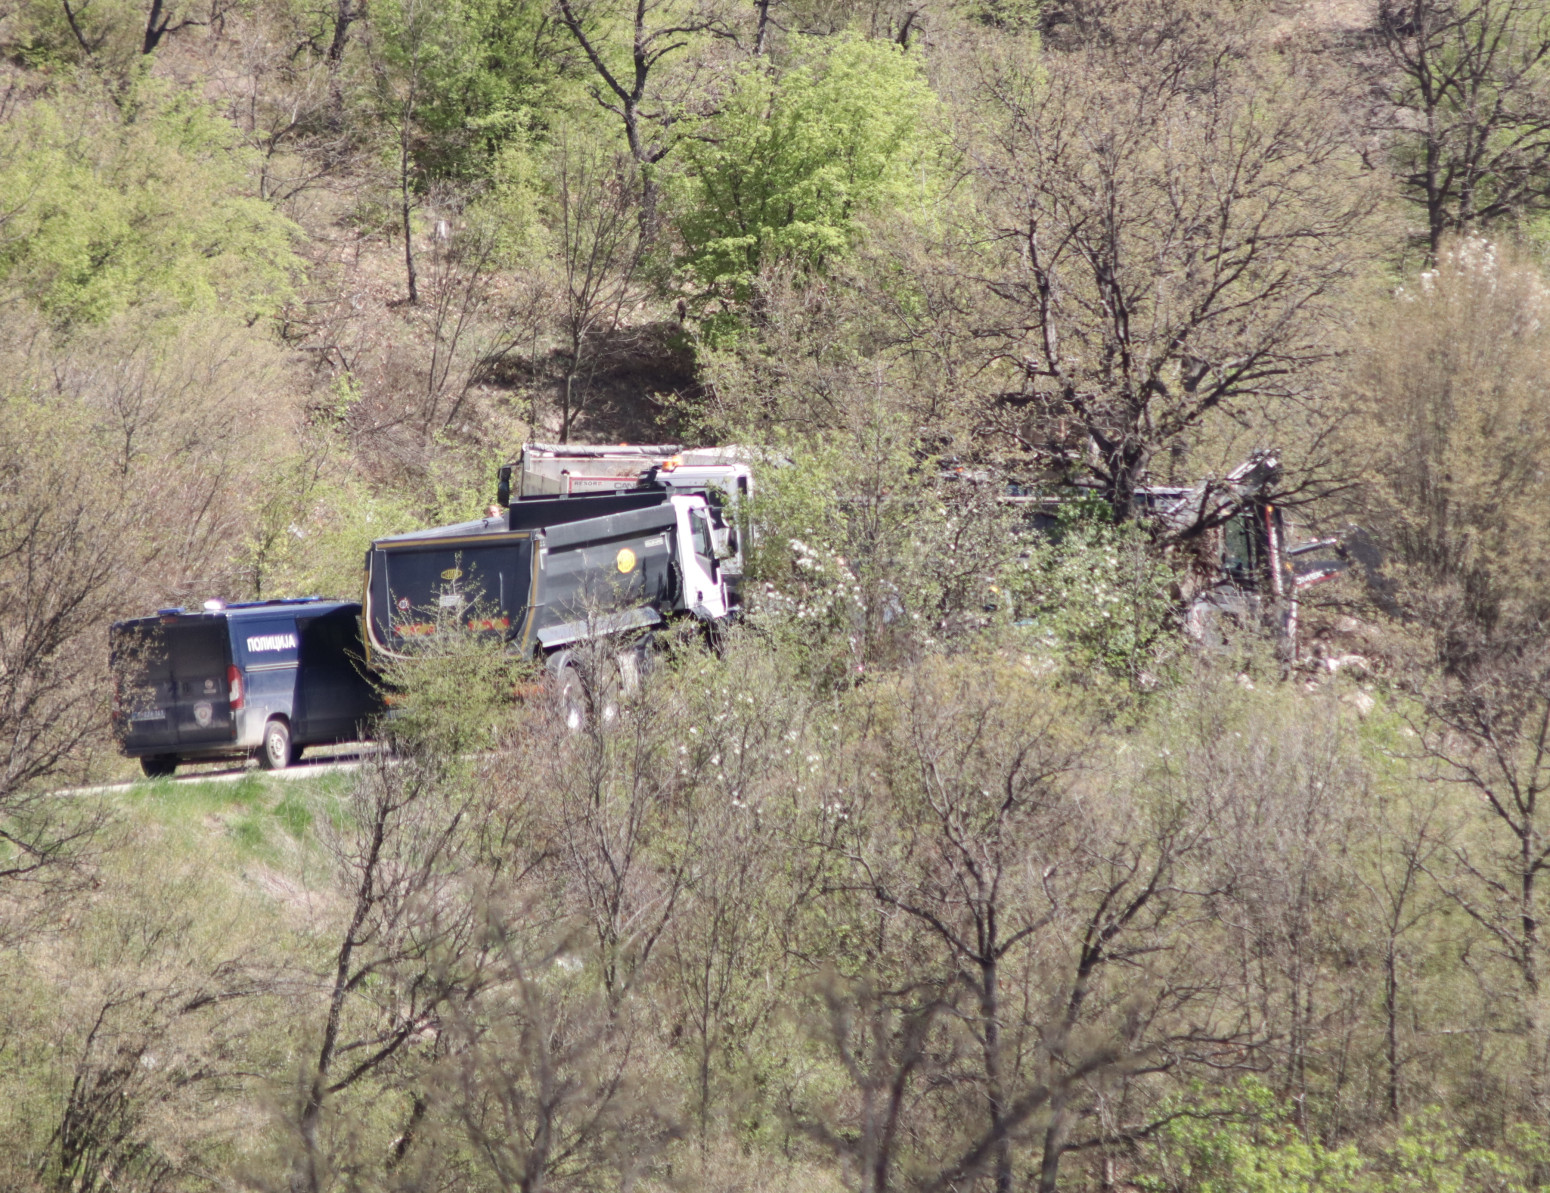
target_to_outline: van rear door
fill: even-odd
[[[245,690],[246,732],[243,739],[246,744],[257,744],[268,719],[281,716],[294,727],[294,709],[299,651],[299,636],[294,613],[264,611],[260,616],[232,616],[232,636],[235,641]]]
[[[220,617],[200,617],[177,621],[162,628],[171,672],[169,677],[175,693],[172,708],[178,751],[205,749],[234,741],[235,730],[230,707],[228,669],[232,661],[226,621]]]
[[[169,653],[163,632],[165,627],[153,619],[138,619],[111,627],[110,636],[116,727],[125,751],[135,756],[175,752],[177,741],[173,713],[175,694]]]

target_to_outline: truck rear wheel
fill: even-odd
[[[622,693],[626,698],[636,695],[642,682],[651,674],[656,664],[656,655],[660,649],[658,637],[654,632],[646,632],[627,649],[619,654],[618,661]]]
[[[619,719],[623,700],[637,692],[642,679],[651,670],[653,639],[649,636],[618,651],[613,645],[605,649],[596,643],[576,653],[566,649],[551,656],[546,665],[551,695],[557,711],[571,732],[581,731],[595,718],[603,725],[611,725]]]
[[[262,743],[258,752],[259,765],[264,769],[273,770],[283,769],[297,761],[301,751],[293,746],[289,728],[285,721],[278,719],[271,719],[266,725]]]
[[[585,683],[578,666],[573,660],[566,659],[556,670],[554,677],[554,696],[559,714],[570,732],[577,732],[584,728],[588,720],[588,700]]]
[[[177,756],[167,755],[141,757],[140,763],[145,775],[150,778],[170,777],[175,773],[177,764]]]

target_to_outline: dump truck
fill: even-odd
[[[724,560],[718,552],[710,494],[657,487],[633,491],[511,500],[505,512],[465,523],[383,538],[374,542],[367,556],[364,618],[368,658],[412,658],[419,643],[450,628],[501,635],[513,652],[555,658],[580,642],[663,626],[679,617],[715,628],[732,614]],[[564,657],[550,669],[564,668]]]
[[[540,658],[571,720],[577,719],[582,689],[577,652],[582,643],[621,638],[620,670],[633,673],[649,646],[653,631],[676,621],[690,621],[711,635],[738,611],[744,539],[738,512],[752,490],[751,468],[730,449],[685,450],[677,445],[593,447],[529,444],[518,462],[498,469],[498,501],[482,519],[378,539],[367,553],[363,622],[368,658],[373,662],[411,658],[448,629],[500,636],[512,653]]]
[[[647,486],[686,491],[720,489],[731,507],[752,491],[753,479],[750,464],[758,453],[738,446],[689,448],[676,444],[646,445],[584,445],[531,443],[523,446],[518,461],[499,470],[502,506],[512,498],[566,497],[635,491]]]

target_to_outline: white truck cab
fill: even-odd
[[[728,615],[730,608],[726,582],[725,561],[718,558],[711,510],[703,496],[675,496],[669,499],[676,511],[678,552],[677,564],[681,570],[684,606],[695,616],[707,621],[719,621]]]

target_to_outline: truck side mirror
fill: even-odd
[[[503,465],[498,470],[497,504],[502,507],[508,507],[510,503],[512,465]]]

